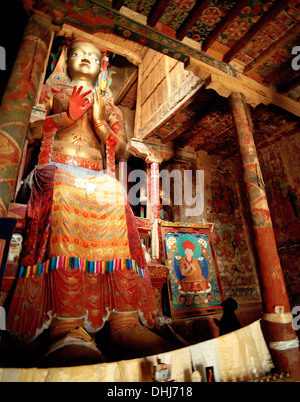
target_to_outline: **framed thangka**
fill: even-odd
[[[171,312],[172,318],[176,318],[201,315],[222,311],[221,303],[224,298],[213,244],[209,227],[207,226],[188,226],[178,223],[173,226],[168,223],[166,227],[162,221],[161,226],[162,241],[164,251],[165,263],[169,269],[169,275],[168,288]]]

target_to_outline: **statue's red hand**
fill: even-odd
[[[76,120],[83,116],[83,115],[92,105],[92,104],[86,96],[92,92],[91,90],[88,91],[82,94],[80,94],[81,91],[83,87],[82,86],[77,90],[77,86],[74,86],[69,105],[68,110],[69,117],[74,120]]]

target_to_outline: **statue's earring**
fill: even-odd
[[[47,85],[61,85],[66,84],[69,80],[67,74],[66,50],[66,45],[64,45],[61,54],[53,72],[49,77],[46,82]]]
[[[100,91],[101,85],[101,79],[102,71],[101,69],[98,75],[97,79],[95,83],[95,88]]]
[[[101,91],[106,91],[107,87],[107,70],[109,59],[106,54],[102,57],[101,69],[100,86]]]
[[[98,82],[97,87],[100,89],[102,97],[111,102],[114,103],[113,94],[109,87],[111,84],[111,74],[114,72],[108,72],[109,58],[106,51],[102,51],[101,68],[101,70],[98,77]]]

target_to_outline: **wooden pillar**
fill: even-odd
[[[259,265],[259,272],[264,310],[264,315],[262,323],[274,362],[278,369],[290,372],[293,377],[299,379],[300,375],[299,342],[296,334],[292,326],[292,316],[275,238],[262,175],[251,128],[250,116],[247,112],[247,106],[241,93],[233,92],[230,97],[230,104],[242,160],[244,177],[250,208],[254,235]]]
[[[0,112],[0,217],[5,217],[12,198],[25,139],[32,108],[34,104],[48,51],[48,47],[51,40],[52,30],[50,20],[44,16],[38,15],[33,15],[28,22],[22,40],[2,101]]]

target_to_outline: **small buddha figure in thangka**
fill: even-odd
[[[101,362],[105,360],[105,353],[95,342],[95,335],[108,320],[109,332],[109,344],[119,359],[131,358],[159,353],[173,349],[171,345],[148,329],[154,324],[156,306],[147,266],[132,212],[122,185],[110,174],[105,173],[106,151],[110,151],[110,162],[123,158],[126,152],[126,138],[122,114],[112,101],[104,98],[98,84],[101,71],[101,52],[95,45],[77,39],[70,44],[60,66],[61,70],[48,79],[42,90],[41,102],[47,108],[47,118],[32,124],[29,141],[42,140],[38,164],[33,173],[31,196],[28,204],[26,233],[20,264],[20,272],[8,314],[7,329],[21,341],[28,342],[36,338],[47,328],[51,346],[44,361],[44,365],[69,365]]]

